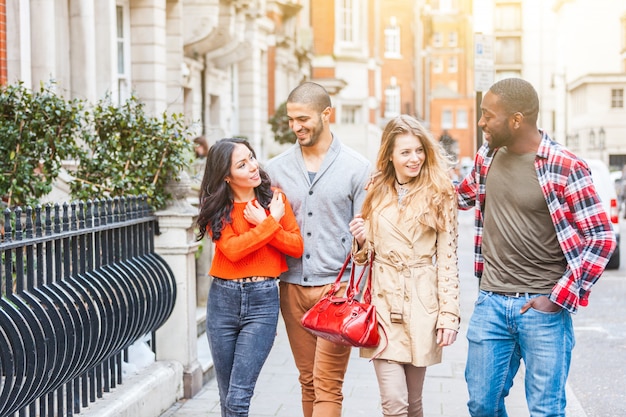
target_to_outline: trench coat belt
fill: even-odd
[[[394,256],[387,258],[376,256],[375,258],[375,262],[378,262],[394,268],[406,278],[411,278],[411,269],[416,268],[422,266],[433,266],[432,258],[421,258],[413,260],[409,262],[405,262]]]
[[[421,258],[413,260],[409,262],[404,262],[392,253],[390,257],[375,256],[374,262],[381,263],[396,269],[404,278],[412,278],[411,269],[414,268],[433,265],[431,258]],[[403,302],[404,296],[403,296],[390,306],[390,319],[391,323],[403,323]],[[407,282],[403,282],[403,292]]]

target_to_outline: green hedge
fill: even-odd
[[[34,205],[49,192],[64,163],[75,160],[77,168],[69,173],[74,177],[70,184],[72,198],[84,200],[125,195],[147,195],[149,203],[154,209],[163,208],[170,197],[165,188],[166,182],[188,166],[192,160],[193,150],[190,139],[191,133],[179,114],[153,116],[146,113],[144,106],[134,95],[120,106],[113,105],[108,96],[93,104],[77,99],[67,100],[53,92],[54,84],[40,86],[39,91],[32,91],[20,83],[0,87],[0,196],[6,206]]]

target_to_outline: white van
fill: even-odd
[[[593,182],[599,196],[603,204],[605,210],[610,220],[617,239],[617,246],[605,269],[618,269],[620,265],[620,241],[619,218],[619,209],[614,179],[611,176],[608,168],[603,161],[595,159],[584,159],[588,164],[591,171]]]

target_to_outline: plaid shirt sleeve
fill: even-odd
[[[458,202],[458,208],[464,211],[475,207],[474,265],[474,271],[477,278],[482,276],[484,261],[482,253],[483,219],[482,206],[485,200],[485,183],[488,166],[485,166],[485,159],[489,151],[487,144],[484,144],[476,155],[474,165],[472,169],[468,174],[456,187]]]
[[[553,288],[550,299],[574,314],[580,306],[587,306],[590,288],[600,277],[616,245],[616,239],[607,215],[603,208],[594,186],[587,165],[582,161],[564,154],[549,159],[547,170],[540,174],[540,179],[561,247],[567,260],[567,268],[563,276]]]

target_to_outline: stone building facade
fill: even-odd
[[[6,82],[11,83],[21,80],[29,87],[38,88],[39,84],[53,81],[58,93],[70,98],[80,98],[95,102],[109,93],[114,103],[121,103],[133,93],[153,112],[183,113],[188,123],[212,142],[224,136],[245,136],[264,155],[263,147],[268,138],[267,116],[273,113],[274,94],[283,95],[308,76],[305,51],[297,38],[298,26],[296,19],[301,6],[289,0],[0,0],[6,8]]]

